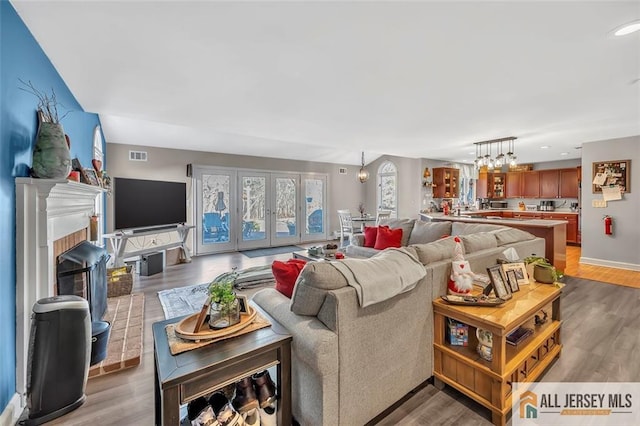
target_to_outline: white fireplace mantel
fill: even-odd
[[[106,191],[102,188],[82,183],[60,179],[16,178],[16,373],[17,391],[21,396],[23,407],[26,393],[26,379],[31,310],[36,301],[42,298],[53,296],[55,263],[53,248],[53,242],[61,238],[88,227],[91,215],[102,216],[102,212],[96,210],[103,203],[97,203],[98,197]]]

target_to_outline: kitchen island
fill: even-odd
[[[545,239],[545,257],[560,271],[564,271],[566,267],[566,227],[568,222],[564,220],[532,219],[516,218],[503,218],[498,216],[480,217],[474,217],[474,212],[470,211],[466,211],[459,216],[444,215],[443,213],[420,213],[421,219],[425,221],[451,221],[471,223],[493,224],[498,225],[507,226],[526,231],[534,235]]]

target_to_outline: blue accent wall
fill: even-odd
[[[0,413],[4,410],[16,391],[15,370],[16,366],[15,343],[16,309],[16,244],[15,177],[28,176],[37,127],[36,97],[19,89],[19,79],[30,81],[40,90],[49,92],[54,89],[59,101],[70,113],[62,120],[62,124],[71,141],[71,156],[79,158],[84,167],[90,167],[92,156],[93,132],[96,125],[100,124],[98,116],[84,111],[15,10],[7,0],[0,0],[0,343]]]

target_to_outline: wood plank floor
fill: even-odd
[[[563,299],[563,312],[565,323],[562,335],[566,345],[562,356],[550,369],[544,379],[583,381],[609,380],[614,381],[640,381],[639,365],[629,359],[640,347],[640,291],[626,287],[591,285],[569,287]],[[135,276],[134,291],[145,293],[144,344],[141,366],[89,380],[87,388],[87,401],[80,408],[47,424],[56,425],[152,425],[154,421],[153,365],[153,344],[151,324],[164,318],[157,294],[159,290],[210,281],[217,275],[234,267],[242,268],[270,264],[274,259],[285,260],[292,256],[288,254],[251,259],[239,253],[194,257],[192,263],[167,267],[163,272],[150,277]],[[380,422],[385,425],[439,425],[446,424],[490,425],[490,412],[448,387],[441,391],[428,384]],[[577,276],[568,266],[567,274]],[[580,268],[579,273],[589,273]]]
[[[572,276],[631,287],[640,288],[640,271],[636,271],[598,266],[584,264],[580,264],[579,261],[581,255],[581,251],[580,247],[572,246],[567,246],[567,266],[564,274]]]

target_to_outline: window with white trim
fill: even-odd
[[[398,190],[397,185],[397,167],[390,161],[385,161],[378,167],[377,179],[378,187],[377,200],[378,210],[391,211],[391,218],[397,218],[397,194]]]

